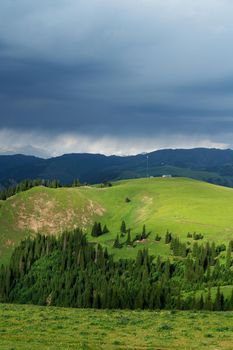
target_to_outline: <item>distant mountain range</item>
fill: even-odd
[[[183,176],[202,180],[231,187],[233,187],[233,150],[229,149],[225,150],[200,148],[193,149],[168,149],[155,151],[147,154],[140,154],[133,156],[107,156],[99,154],[66,154],[61,156],[48,159],[44,159],[32,156],[18,155],[4,155],[0,156],[0,182],[2,186],[6,186],[10,183],[18,182],[26,178],[58,179],[64,184],[70,184],[76,177],[82,182],[86,182],[91,184],[120,179],[124,179],[151,176],[160,176],[164,174],[170,174],[173,176]],[[148,157],[148,169],[147,166],[147,155]]]

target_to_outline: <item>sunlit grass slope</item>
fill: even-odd
[[[27,235],[36,233],[57,234],[63,230],[79,226],[88,231],[95,220],[100,221],[108,226],[110,233],[103,235],[96,240],[111,248],[123,219],[132,230],[132,238],[141,231],[142,225],[146,224],[147,230],[152,233],[146,242],[138,243],[136,248],[127,247],[111,250],[119,257],[134,256],[140,247],[148,247],[151,253],[165,255],[169,253],[169,247],[164,244],[164,236],[167,229],[186,241],[188,232],[201,232],[204,236],[204,240],[223,242],[233,239],[233,189],[218,186],[194,180],[183,178],[151,178],[115,182],[112,187],[107,188],[93,187],[69,188],[52,189],[40,187],[32,189],[26,192],[20,193],[4,202],[0,202],[0,259],[3,261],[7,259],[14,245]],[[156,233],[162,234],[162,239],[160,243],[153,241]],[[131,200],[128,204],[125,200],[126,196]]]

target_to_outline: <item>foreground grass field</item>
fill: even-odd
[[[106,188],[92,187],[70,188],[63,188],[55,189],[40,187],[15,195],[4,202],[0,202],[0,262],[7,261],[14,246],[27,235],[39,232],[47,234],[57,234],[66,229],[71,229],[78,226],[88,230],[96,219],[109,227],[110,232],[96,239],[107,247],[118,257],[132,257],[136,255],[137,249],[144,247],[149,249],[150,254],[165,256],[169,254],[169,247],[164,244],[164,240],[155,243],[154,237],[158,232],[163,238],[167,229],[187,242],[187,233],[196,231],[204,234],[204,241],[227,242],[233,237],[233,223],[232,219],[233,207],[233,189],[218,186],[190,179],[180,178],[150,178],[115,182],[112,187]],[[132,237],[141,231],[142,225],[146,223],[147,229],[153,233],[146,242],[137,244],[136,248],[125,247],[120,250],[112,250],[112,245],[119,230],[122,219],[126,221],[127,226],[132,229]],[[125,202],[126,196],[130,199],[129,203]]]
[[[177,312],[163,311],[159,312],[139,311],[114,311],[79,309],[65,309],[61,308],[0,304],[0,350],[7,350],[46,350],[69,349],[90,350],[107,349],[105,350],[136,349],[161,350],[190,350],[194,349],[223,350],[232,350],[233,345],[233,312]]]

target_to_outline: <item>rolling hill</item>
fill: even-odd
[[[103,182],[105,180],[116,181],[114,180],[145,177],[147,174],[147,158],[145,154],[140,154],[133,156],[107,156],[99,154],[87,154],[68,154],[61,156],[48,159],[43,159],[31,156],[18,155],[6,156],[0,156],[0,186],[7,186],[11,183],[18,182],[27,178],[58,179],[64,184],[71,183],[75,178],[79,178],[81,182],[85,182],[91,184]],[[195,149],[166,149],[148,153],[149,161],[148,174],[154,176],[160,176],[167,173],[177,176],[193,178],[226,186],[233,187],[233,150],[226,150],[197,148]]]
[[[58,234],[65,229],[71,229],[78,226],[83,228],[90,235],[90,229],[94,221],[99,221],[108,226],[110,232],[95,239],[89,236],[90,240],[98,241],[105,245],[119,257],[126,257],[135,256],[137,249],[147,246],[151,254],[169,255],[169,247],[165,244],[163,238],[167,229],[171,231],[176,235],[187,241],[187,232],[201,232],[204,236],[204,240],[220,242],[228,241],[233,238],[233,189],[223,187],[185,178],[145,178],[143,179],[127,180],[115,182],[112,187],[102,188],[95,186],[88,186],[76,188],[62,188],[54,189],[42,187],[36,187],[28,191],[19,193],[5,201],[0,202],[0,258],[1,262],[7,261],[14,246],[27,235],[38,232],[48,234]],[[144,223],[151,234],[145,242],[138,242],[136,248],[126,247],[119,249],[112,248],[115,237],[119,232],[122,219],[132,230],[132,237],[141,232]],[[163,239],[159,242],[155,242],[154,238],[157,233],[161,234]],[[125,200],[126,196],[131,200],[128,204]]]

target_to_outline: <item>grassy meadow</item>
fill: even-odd
[[[233,238],[233,189],[214,185],[195,180],[183,178],[151,178],[149,179],[138,179],[115,182],[112,187],[102,188],[98,186],[74,188],[62,188],[56,189],[37,187],[25,192],[19,193],[5,201],[0,201],[0,262],[7,262],[14,246],[27,235],[38,232],[48,234],[57,234],[66,229],[71,229],[78,226],[86,230],[90,229],[95,220],[100,221],[108,226],[110,232],[96,239],[107,247],[118,257],[126,257],[135,256],[138,249],[146,246],[151,254],[165,256],[169,254],[169,248],[162,239],[159,243],[154,241],[154,237],[158,232],[163,238],[167,229],[187,242],[187,233],[196,231],[204,234],[204,241],[226,242]],[[152,232],[146,242],[137,244],[136,248],[125,247],[120,250],[112,250],[113,242],[119,230],[122,219],[126,221],[127,226],[132,229],[132,237],[141,231],[142,225],[146,224],[147,230]],[[130,199],[129,203],[124,202],[126,197]],[[93,239],[90,235],[89,239]]]
[[[194,349],[223,350],[232,350],[233,338],[233,312],[203,312],[141,311],[124,311],[77,309],[71,309],[22,305],[0,304],[0,350],[49,350],[66,349],[93,350],[104,349],[109,350],[132,349],[165,350],[190,350]]]

